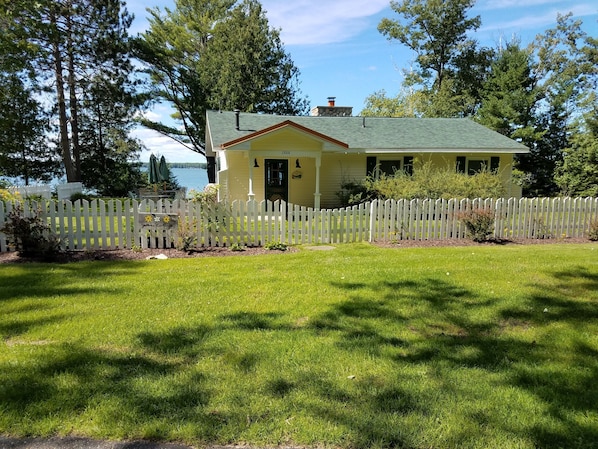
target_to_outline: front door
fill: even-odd
[[[272,159],[265,159],[265,199],[272,201],[281,200],[288,202],[288,160]]]

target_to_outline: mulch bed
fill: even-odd
[[[101,250],[67,251],[58,254],[51,259],[47,259],[32,257],[20,257],[17,252],[6,252],[0,253],[0,264],[5,263],[42,262],[46,262],[67,263],[71,262],[95,260],[100,261],[131,260],[145,260],[152,257],[163,255],[170,259],[173,258],[189,258],[255,255],[282,252],[278,250],[271,250],[261,247],[256,247],[244,248],[243,251],[234,251],[229,248],[219,247],[206,248],[190,251],[186,251],[174,249],[145,249],[141,251],[136,251],[129,249]],[[296,252],[298,248],[288,247],[286,252]]]
[[[246,256],[277,253],[282,251],[276,250],[271,250],[261,247],[248,247],[241,251],[233,251],[229,248],[221,247],[214,247],[188,251],[173,249],[145,249],[141,251],[136,251],[128,249],[112,250],[80,251],[69,251],[59,254],[51,260],[46,260],[35,258],[20,257],[17,252],[6,252],[0,253],[0,264],[11,263],[46,262],[67,263],[71,262],[95,260],[101,261],[130,260],[143,260],[160,255],[165,255],[168,259],[178,258],[222,257],[227,256]],[[374,245],[387,248],[442,247],[475,246],[518,245],[561,244],[569,244],[590,243],[589,239],[573,238],[564,239],[540,239],[494,240],[482,243],[477,243],[467,239],[455,240],[405,240],[390,242],[375,242]],[[300,251],[297,247],[289,246],[285,252],[290,253]]]

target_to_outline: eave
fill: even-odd
[[[263,129],[251,133],[230,141],[221,144],[220,149],[224,150],[242,146],[257,138],[265,136],[269,134],[275,133],[289,127],[294,129],[339,148],[346,150],[350,147],[348,144],[340,141],[324,134],[318,132],[289,120],[285,120],[285,121]]]

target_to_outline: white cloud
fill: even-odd
[[[376,14],[389,7],[389,0],[297,0],[293,1],[269,0],[262,0],[261,2],[272,27],[281,29],[281,37],[285,45],[305,45],[334,43],[343,41],[359,33],[369,26],[367,18]],[[135,14],[135,21],[131,30],[132,35],[144,31],[147,27],[147,3],[143,0],[127,0],[127,6],[129,11]],[[155,0],[154,5],[163,11],[165,7],[174,10],[174,0]]]
[[[136,138],[143,142],[147,150],[142,151],[139,159],[143,162],[149,161],[150,154],[164,156],[168,162],[205,162],[205,157],[195,152],[188,149],[182,145],[167,137],[155,131],[145,128],[140,128],[134,130],[130,133],[132,137]]]
[[[164,155],[168,162],[205,162],[205,157],[197,153],[178,143],[172,139],[152,130],[140,125],[131,132],[131,136],[141,141],[147,150],[142,151],[140,158],[142,162],[148,162],[150,154],[160,155]],[[155,122],[159,122],[175,127],[179,125],[171,118],[173,110],[168,104],[162,103],[156,103],[151,110],[147,110],[142,112],[143,117]]]
[[[480,3],[480,9],[485,9],[490,10],[494,9],[517,8],[521,8],[533,6],[541,6],[553,4],[558,3],[562,3],[562,0],[489,0]]]
[[[598,12],[598,7],[587,4],[580,4],[578,5],[572,5],[571,8],[553,8],[545,10],[541,12],[531,13],[519,16],[515,19],[496,22],[483,26],[480,31],[505,30],[513,30],[532,29],[540,27],[544,27],[556,23],[557,14],[566,14],[571,11],[574,17],[580,17],[594,15]]]
[[[366,2],[362,0],[298,0],[291,2],[283,2],[279,0],[262,0],[262,4],[267,13],[270,26],[281,29],[281,39],[285,45],[305,45],[334,43],[343,41],[359,33],[369,26],[368,18],[384,10],[389,4],[388,0],[370,0]]]

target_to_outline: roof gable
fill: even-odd
[[[242,136],[230,141],[221,144],[221,149],[228,149],[256,139],[281,132],[290,128],[318,140],[343,148],[348,148],[348,144],[335,139],[331,137],[296,123],[290,120],[284,120],[284,121],[254,132]]]

